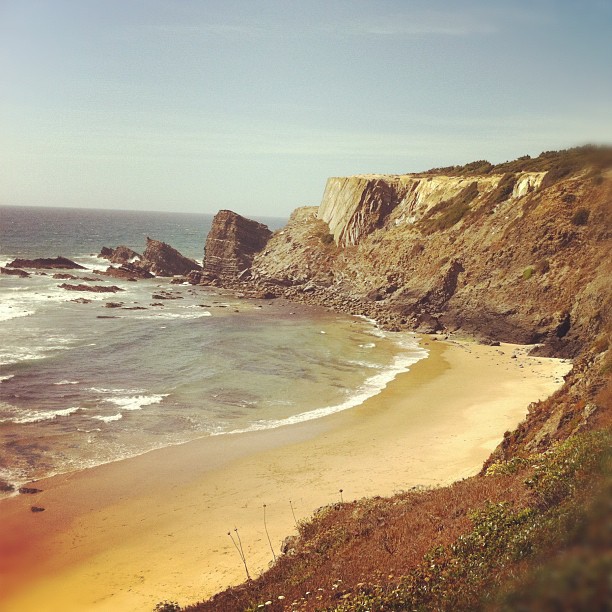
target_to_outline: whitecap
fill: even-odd
[[[105,401],[115,404],[125,410],[139,410],[146,406],[159,403],[163,400],[163,398],[168,396],[168,394],[147,395],[140,395],[121,397],[108,398]]]
[[[14,374],[10,374],[8,375],[0,375],[0,383],[5,381],[9,380],[15,376]]]
[[[16,408],[12,408],[11,411],[15,413],[15,415],[7,418],[0,418],[0,423],[14,423],[21,424],[32,423],[54,419],[61,417],[68,416],[80,410],[79,406],[70,408],[52,411],[36,411],[32,410],[22,411]]]
[[[123,416],[122,413],[116,413],[118,414],[107,416],[99,415],[95,415],[91,418],[102,421],[106,423],[116,421],[122,419]]]
[[[52,383],[54,385],[71,385],[78,384],[78,381],[62,380],[61,381]]]

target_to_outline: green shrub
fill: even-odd
[[[460,221],[470,209],[470,204],[478,195],[478,183],[475,181],[468,185],[452,198],[440,202],[429,209],[421,221],[421,228],[426,233],[431,233],[437,230],[444,230],[448,229]]]
[[[535,270],[533,266],[529,266],[523,270],[523,274],[522,275],[524,280],[529,280],[532,276]]]

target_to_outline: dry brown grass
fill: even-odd
[[[293,602],[300,602],[300,610],[314,610],[333,605],[341,600],[343,594],[354,591],[362,583],[394,584],[395,580],[418,566],[427,552],[438,546],[447,546],[472,527],[468,512],[483,507],[488,502],[508,502],[517,507],[523,507],[529,494],[519,479],[504,477],[467,479],[448,487],[426,491],[412,491],[389,498],[375,498],[325,507],[310,522],[300,525],[301,538],[294,554],[282,557],[269,571],[252,582],[223,592],[209,601],[187,608],[191,610],[214,611],[245,610],[271,600],[265,610],[283,610]]]

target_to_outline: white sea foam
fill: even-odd
[[[0,321],[7,321],[15,318],[24,317],[34,314],[35,311],[22,305],[6,303],[2,303],[0,306]]]
[[[43,359],[46,355],[42,350],[22,348],[17,348],[13,347],[12,351],[0,351],[0,365],[7,365],[17,363],[24,361]]]
[[[8,375],[0,375],[0,383],[5,381],[9,380],[14,377],[14,374],[10,374]]]
[[[139,410],[146,406],[159,403],[163,400],[163,398],[168,396],[168,394],[147,395],[140,395],[121,397],[108,398],[105,401],[115,404],[124,410]]]
[[[365,361],[359,360],[347,360],[346,363],[349,364],[367,368],[372,369],[383,369],[384,367],[383,365]]]
[[[61,381],[52,383],[54,385],[71,385],[78,384],[78,381],[62,380]]]
[[[375,343],[366,343],[364,344],[359,344],[359,347],[362,348],[366,348],[368,349],[377,347]]]
[[[143,320],[148,319],[192,319],[196,319],[206,317],[211,317],[212,313],[208,311],[204,311],[196,313],[184,313],[162,312],[140,315],[135,316],[134,318]]]
[[[98,415],[92,416],[93,419],[96,419],[102,421],[106,423],[120,420],[123,416],[122,413],[116,413],[118,414],[108,416]]]
[[[117,394],[121,393],[122,394],[141,394],[146,391],[143,389],[117,389],[94,387],[90,387],[89,390],[97,393],[108,394],[112,393]]]
[[[0,418],[0,423],[14,423],[21,424],[32,423],[55,419],[59,417],[68,416],[80,410],[80,407],[75,407],[52,411],[39,411],[29,410],[23,411],[13,407],[10,408],[14,415],[4,418]]]

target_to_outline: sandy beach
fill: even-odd
[[[416,486],[436,486],[475,474],[504,435],[525,417],[529,403],[546,397],[561,385],[570,365],[567,361],[527,357],[525,348],[512,345],[490,347],[464,342],[445,342],[422,338],[431,355],[391,382],[383,392],[353,409],[313,421],[266,431],[206,438],[80,472],[38,481],[39,494],[17,496],[0,502],[0,610],[13,612],[44,611],[150,611],[161,600],[174,600],[183,605],[206,598],[221,589],[245,580],[245,569],[227,533],[238,528],[251,576],[257,576],[273,558],[262,522],[265,503],[268,530],[277,555],[283,538],[295,532],[295,520],[307,519],[317,507],[340,501],[340,488],[344,501],[372,495],[387,495]],[[33,505],[45,508],[44,512],[30,512]]]

